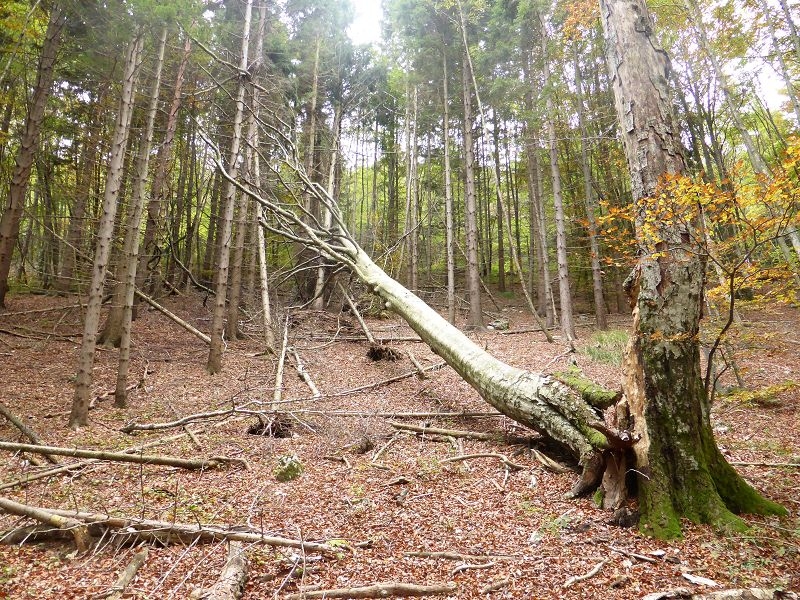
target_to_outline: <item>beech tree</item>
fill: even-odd
[[[634,433],[634,452],[642,530],[657,537],[674,537],[680,533],[680,518],[739,529],[744,525],[734,513],[785,513],[783,508],[763,498],[732,469],[715,443],[710,422],[710,407],[700,370],[699,326],[703,308],[705,272],[704,257],[694,241],[703,238],[687,228],[700,228],[702,223],[684,223],[660,210],[659,179],[665,175],[682,175],[686,169],[679,130],[670,105],[669,62],[657,41],[647,6],[643,0],[600,0],[606,41],[607,59],[624,148],[631,177],[637,239],[641,259],[626,283],[635,305],[633,335],[625,361],[625,403],[618,408],[618,414],[628,412],[620,422]],[[620,469],[616,485],[624,485],[625,468]],[[615,492],[610,481],[606,491]]]

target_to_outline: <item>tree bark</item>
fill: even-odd
[[[107,174],[101,218],[98,224],[96,248],[78,367],[76,386],[69,421],[69,428],[75,429],[88,424],[88,415],[91,392],[92,372],[105,278],[110,255],[118,200],[123,174],[124,157],[128,144],[134,101],[136,84],[140,69],[143,40],[142,32],[138,30],[127,49],[119,108],[111,145],[111,156]]]
[[[37,77],[30,108],[27,115],[9,186],[8,199],[0,221],[0,309],[5,308],[5,298],[9,288],[8,282],[14,250],[19,236],[19,229],[33,163],[37,149],[39,135],[44,116],[46,105],[51,92],[54,68],[57,54],[61,41],[61,34],[66,21],[66,15],[60,4],[56,2],[51,11],[37,70]]]
[[[472,96],[470,92],[470,77],[468,62],[466,58],[467,53],[465,48],[462,70],[462,80],[464,111],[463,130],[463,142],[465,157],[464,173],[465,177],[465,186],[464,191],[465,199],[467,274],[467,284],[470,308],[469,315],[469,325],[474,328],[479,328],[483,326],[478,248],[477,206],[475,192],[474,153],[472,128],[473,128],[472,105]]]
[[[705,274],[703,259],[691,241],[703,238],[683,224],[647,219],[662,174],[681,175],[685,170],[683,150],[670,103],[668,58],[655,40],[652,21],[643,0],[600,0],[606,43],[606,52],[618,119],[631,178],[640,259],[627,285],[635,302],[633,335],[625,359],[625,392],[632,428],[638,438],[634,447],[642,532],[663,538],[680,536],[680,518],[738,529],[744,525],[732,512],[784,513],[782,507],[761,498],[729,465],[716,446],[710,423],[710,408],[700,372],[699,323],[702,311]]]
[[[568,342],[575,339],[570,280],[568,266],[567,250],[566,227],[564,212],[560,168],[558,162],[558,150],[554,116],[556,110],[551,89],[546,98],[547,113],[546,124],[548,135],[548,141],[556,225],[556,237],[558,272],[560,307],[560,323],[562,331]],[[549,37],[544,16],[542,16],[541,26],[544,61],[544,78],[547,85],[552,85],[550,66],[547,47],[547,41]]]
[[[215,281],[215,298],[211,330],[211,344],[206,369],[209,374],[216,374],[222,369],[223,335],[225,322],[233,212],[235,206],[236,186],[229,180],[225,186],[217,235],[219,247],[219,253]],[[237,177],[241,143],[246,83],[243,75],[239,80],[235,104],[235,112],[228,164],[228,168],[233,179]],[[252,0],[247,0],[243,30],[239,68],[242,74],[247,73],[252,9]]]
[[[455,324],[455,264],[454,243],[453,200],[451,174],[450,149],[450,132],[448,79],[447,56],[443,49],[442,53],[443,71],[443,132],[444,156],[445,212],[446,254],[448,322]],[[447,44],[442,44],[444,49]]]

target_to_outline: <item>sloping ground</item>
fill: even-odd
[[[288,362],[281,406],[291,427],[285,438],[248,434],[254,415],[194,424],[200,448],[188,436],[148,452],[182,457],[223,455],[247,460],[250,470],[233,467],[200,472],[165,467],[96,463],[79,471],[0,491],[0,495],[35,506],[103,512],[168,521],[216,524],[309,541],[338,540],[339,557],[322,557],[261,546],[249,547],[251,571],[244,598],[286,597],[299,590],[353,587],[391,580],[419,584],[456,583],[454,598],[478,598],[487,584],[499,583],[493,598],[631,598],[676,587],[707,589],[687,582],[682,573],[710,578],[724,587],[775,586],[800,590],[800,469],[766,464],[800,462],[798,435],[799,390],[780,390],[774,399],[719,400],[715,408],[715,430],[730,460],[757,464],[738,467],[748,480],[791,511],[785,519],[746,518],[753,526],[747,535],[727,535],[687,524],[685,540],[662,544],[608,523],[611,514],[597,509],[590,499],[563,500],[575,476],[547,471],[529,450],[536,438],[503,417],[406,417],[403,423],[535,438],[527,445],[396,433],[382,413],[440,413],[485,412],[490,408],[448,368],[431,371],[425,381],[412,376],[355,393],[342,392],[415,371],[405,351],[411,351],[424,367],[440,362],[422,343],[398,342],[391,345],[403,354],[397,361],[370,361],[365,342],[335,340],[361,334],[353,317],[308,312],[292,314],[289,338],[324,397],[308,402],[309,390]],[[134,323],[133,378],[143,378],[143,386],[131,393],[130,410],[115,409],[107,398],[91,412],[91,426],[77,433],[66,430],[82,315],[70,298],[12,297],[10,314],[0,316],[1,400],[52,445],[119,450],[177,433],[182,429],[125,435],[118,430],[128,422],[160,422],[195,413],[245,405],[257,411],[272,401],[276,358],[257,354],[263,349],[255,338],[228,346],[223,374],[211,377],[204,372],[207,347],[157,313],[147,311]],[[135,552],[107,537],[91,553],[75,556],[73,544],[55,542],[0,546],[0,598],[93,598],[107,591]],[[748,385],[757,388],[800,380],[797,309],[778,309],[749,316],[754,324],[737,337],[738,359]],[[226,560],[227,544],[221,543],[155,546],[126,594],[139,598],[184,598],[213,584]],[[545,342],[541,334],[484,332],[474,336],[503,360],[533,370],[558,370],[574,359],[589,377],[615,387],[620,371]],[[211,317],[197,297],[167,299],[167,306],[203,330]],[[95,384],[98,395],[114,388],[116,351],[98,351]],[[2,452],[0,485],[39,471],[21,456]],[[280,457],[297,455],[304,471],[295,481],[280,484],[273,473]],[[397,321],[369,320],[376,336],[404,338],[413,334]],[[514,472],[492,457],[445,463],[458,454],[502,453],[525,468]],[[18,431],[0,417],[0,441],[23,441]],[[519,309],[508,306],[512,330],[532,326]],[[15,517],[1,515],[0,531],[30,523]],[[565,588],[568,578],[585,574],[605,560],[596,575]],[[407,553],[461,553],[463,560]],[[578,334],[587,341],[591,332],[585,325]],[[12,313],[53,308],[50,312]]]

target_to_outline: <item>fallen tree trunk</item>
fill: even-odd
[[[216,583],[200,596],[205,600],[238,600],[242,595],[248,576],[248,561],[241,542],[234,541],[229,544],[228,557],[219,578]]]
[[[278,536],[265,535],[256,531],[244,531],[234,530],[211,524],[191,523],[183,523],[126,517],[116,517],[108,514],[35,507],[20,504],[0,497],[0,508],[12,514],[29,517],[62,528],[74,525],[98,525],[115,530],[120,530],[119,535],[130,541],[152,541],[156,536],[161,543],[176,542],[189,544],[198,541],[207,542],[225,540],[292,548],[312,553],[335,554],[335,549],[323,543],[302,541]],[[69,522],[59,525],[37,518],[37,514],[62,518]]]
[[[453,594],[457,589],[455,584],[440,584],[427,586],[414,584],[394,582],[387,582],[361,587],[320,590],[296,593],[288,596],[286,600],[306,600],[326,598],[345,598],[352,599],[375,598],[385,598],[390,596],[407,597],[417,597]]]
[[[39,454],[67,456],[77,458],[88,458],[108,461],[169,466],[193,470],[209,469],[217,467],[223,464],[235,463],[247,467],[247,463],[242,459],[223,457],[212,457],[208,459],[187,459],[165,456],[128,454],[123,452],[113,452],[89,450],[76,448],[67,448],[26,444],[19,444],[0,441],[0,450],[30,452]]]
[[[10,514],[31,518],[41,523],[60,529],[69,530],[75,542],[77,548],[79,552],[84,552],[90,548],[91,540],[86,524],[69,516],[56,514],[52,511],[43,508],[33,507],[18,503],[5,497],[0,497],[0,509]]]
[[[136,574],[148,557],[148,548],[144,547],[136,553],[126,567],[120,574],[114,586],[109,590],[110,594],[105,600],[117,600],[121,599],[126,588],[134,578]]]

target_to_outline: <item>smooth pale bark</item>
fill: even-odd
[[[215,282],[215,295],[211,329],[211,343],[206,369],[209,374],[216,374],[222,369],[223,339],[226,311],[226,306],[232,225],[235,203],[236,187],[229,179],[225,184],[217,235],[219,246]],[[228,169],[232,179],[237,178],[242,132],[246,86],[245,79],[240,77],[235,100],[235,111],[228,163]],[[239,68],[242,73],[247,72],[252,10],[252,0],[248,0],[246,5]]]
[[[469,299],[469,325],[474,328],[479,328],[483,326],[483,320],[481,304],[481,287],[479,267],[478,242],[477,207],[475,185],[473,136],[472,97],[470,90],[470,76],[468,63],[466,59],[462,68],[462,86],[464,105],[463,140],[465,159],[464,173],[465,177],[464,195],[465,199],[465,215],[467,270],[466,274]],[[468,56],[465,50],[464,57]]]
[[[61,35],[67,16],[57,1],[51,11],[38,65],[36,82],[10,181],[8,195],[0,222],[0,309],[5,308],[5,298],[9,288],[8,283],[13,255],[19,236],[19,228],[27,194],[30,176],[38,144],[39,136],[47,102],[51,92],[56,58],[61,41]]]
[[[505,270],[506,270],[505,261],[504,236],[503,232],[504,228],[504,205],[502,191],[498,188],[496,191],[496,212],[497,222],[498,284],[499,291],[506,291]],[[492,113],[493,121],[492,138],[493,144],[494,172],[495,185],[499,186],[501,179],[501,165],[499,153],[500,149],[500,134],[496,108]],[[513,240],[509,237],[509,243],[513,245]]]
[[[454,244],[453,201],[450,154],[450,133],[448,79],[447,58],[446,54],[443,50],[442,54],[443,70],[443,125],[445,200],[446,263],[447,267],[447,294],[448,320],[451,324],[455,324],[455,261]]]
[[[656,193],[660,176],[667,174],[681,175],[685,169],[682,144],[670,102],[667,58],[654,37],[652,21],[643,0],[601,0],[601,12],[606,40],[607,60],[624,149],[631,177],[640,260],[627,283],[635,300],[634,331],[625,359],[625,391],[630,423],[625,425],[638,436],[634,449],[642,532],[662,538],[680,536],[680,518],[738,529],[744,525],[734,512],[783,513],[783,508],[760,497],[728,464],[715,443],[710,422],[710,408],[700,372],[699,324],[703,307],[705,265],[692,240],[699,240],[693,224],[648,221],[648,199]],[[655,227],[660,241],[654,244],[642,232],[646,226]],[[619,405],[618,414],[627,408]]]
[[[136,36],[129,44],[126,55],[119,108],[111,144],[111,154],[107,174],[101,216],[98,224],[96,247],[78,366],[75,391],[68,427],[75,429],[88,424],[88,415],[91,393],[92,373],[105,279],[113,238],[113,233],[119,194],[122,182],[124,158],[128,144],[136,85],[140,70],[143,41],[142,32],[137,32]]]
[[[596,325],[597,329],[608,329],[607,314],[603,289],[602,269],[600,262],[600,250],[598,238],[598,229],[596,216],[597,204],[592,185],[592,180],[587,145],[588,147],[583,102],[583,83],[577,51],[574,60],[578,123],[581,136],[581,161],[590,248],[590,260],[592,275]]]
[[[115,290],[115,302],[121,303],[121,327],[119,343],[119,358],[115,394],[115,406],[121,408],[127,407],[127,388],[130,363],[131,329],[137,264],[139,248],[139,232],[145,193],[155,120],[157,112],[160,87],[168,29],[164,27],[161,34],[147,117],[144,139],[140,143],[140,147],[135,170],[135,177],[125,235],[123,254],[119,273],[120,281]]]
[[[546,98],[547,115],[545,120],[548,136],[548,140],[553,198],[556,224],[556,242],[560,307],[560,323],[562,331],[568,342],[576,338],[574,326],[570,280],[569,274],[567,252],[566,226],[564,213],[560,167],[558,161],[558,151],[556,131],[554,119],[555,107],[551,89]],[[549,36],[544,18],[542,18],[541,25],[544,62],[544,79],[547,84],[552,85],[547,43]]]

